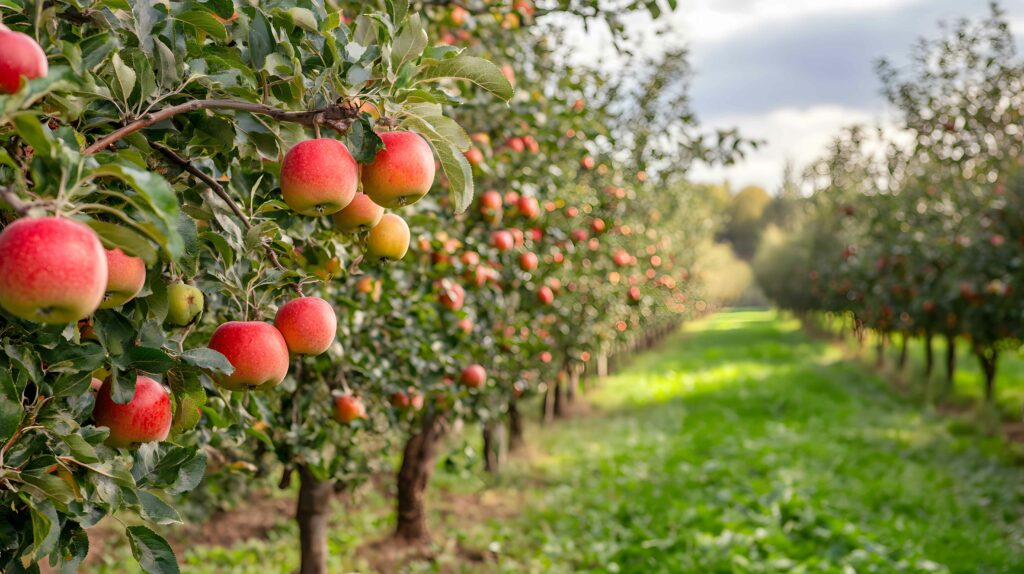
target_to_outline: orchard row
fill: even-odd
[[[843,315],[861,338],[867,330],[877,331],[879,358],[891,338],[901,342],[900,367],[906,362],[908,343],[919,339],[924,345],[929,378],[934,368],[933,338],[946,339],[946,384],[932,393],[935,398],[952,390],[957,343],[968,344],[985,374],[985,399],[993,401],[999,354],[1019,348],[1024,332],[1024,259],[1024,154],[1024,62],[1017,53],[1004,15],[995,6],[990,17],[980,22],[963,22],[943,37],[924,41],[921,54],[908,69],[899,71],[888,63],[881,64],[881,77],[891,103],[899,112],[899,134],[874,134],[865,128],[854,128],[835,140],[827,155],[807,174],[814,193],[800,204],[803,220],[784,241],[766,246],[756,265],[760,283],[779,304],[801,312],[824,311]],[[908,146],[903,135],[910,133],[914,139]]]
[[[604,371],[632,349],[649,344],[700,306],[694,253],[710,236],[705,205],[682,178],[690,161],[667,152],[683,147],[718,156],[729,153],[691,144],[692,114],[655,97],[636,110],[637,117],[660,115],[663,126],[638,126],[619,111],[618,101],[637,81],[576,67],[547,39],[558,30],[537,24],[530,2],[453,7],[392,2],[256,7],[245,3],[187,1],[130,7],[103,1],[4,8],[0,47],[0,263],[0,523],[0,570],[35,571],[44,559],[73,572],[88,553],[88,529],[107,515],[134,514],[139,518],[124,530],[134,554],[147,572],[177,572],[176,559],[158,530],[183,518],[230,506],[275,482],[286,489],[296,475],[303,572],[326,572],[328,498],[388,469],[394,449],[403,453],[396,475],[396,541],[418,543],[427,538],[426,489],[444,439],[462,420],[483,430],[485,467],[498,471],[502,453],[522,442],[523,402],[535,397],[547,421],[564,412],[588,373]],[[654,66],[642,89],[671,91],[670,68]],[[650,138],[655,128],[677,136]]]

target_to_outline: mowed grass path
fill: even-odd
[[[460,534],[466,544],[488,545],[500,553],[496,564],[457,568],[462,571],[683,573],[918,572],[994,573],[1024,572],[1024,470],[978,450],[970,439],[949,434],[946,420],[924,416],[921,407],[894,396],[880,378],[839,359],[839,351],[804,335],[794,321],[779,320],[774,312],[729,312],[698,322],[590,393],[596,412],[531,434],[543,453],[515,466],[505,484],[532,480],[524,512]]]

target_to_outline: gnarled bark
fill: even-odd
[[[419,431],[408,438],[404,447],[402,462],[397,478],[398,495],[397,500],[397,521],[395,535],[397,539],[408,542],[421,542],[430,538],[427,524],[425,496],[428,483],[433,471],[439,444],[443,434],[443,423],[432,414],[428,413],[424,417]]]

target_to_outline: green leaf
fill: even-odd
[[[465,151],[472,147],[472,142],[465,130],[454,120],[445,116],[436,115],[423,117],[423,120],[431,125],[437,133],[460,151]]]
[[[234,367],[226,357],[217,351],[205,347],[201,347],[188,350],[181,354],[180,358],[185,363],[198,368],[220,374],[229,375],[234,371]]]
[[[126,355],[127,361],[125,368],[135,369],[147,373],[163,373],[175,366],[176,362],[163,349],[141,346],[136,346],[129,349]]]
[[[119,373],[117,369],[113,369],[110,376],[111,388],[111,397],[114,403],[121,404],[126,404],[131,401],[135,394],[136,376],[121,372]]]
[[[80,565],[87,555],[89,550],[89,540],[87,534],[80,524],[71,521],[67,521],[61,535],[61,540],[60,545],[63,550],[63,560],[60,566],[59,574],[73,574],[78,572]]]
[[[175,55],[171,49],[158,38],[154,40],[157,55],[157,69],[159,73],[158,82],[164,89],[168,90],[174,87],[178,83],[180,76]]]
[[[25,472],[20,475],[22,482],[34,488],[35,491],[43,496],[50,498],[62,504],[68,504],[76,498],[74,493],[68,483],[58,476],[41,471]]]
[[[48,499],[41,502],[29,501],[29,507],[31,518],[33,539],[32,554],[35,561],[40,561],[55,548],[60,536],[60,524],[55,507]],[[53,477],[55,479],[63,484],[59,478]]]
[[[199,452],[190,460],[177,469],[177,479],[171,486],[166,489],[168,493],[176,495],[191,491],[201,482],[205,474],[207,458],[205,453]]]
[[[91,170],[90,177],[114,177],[120,179],[129,185],[145,199],[155,214],[159,232],[151,237],[164,248],[172,259],[177,260],[184,252],[183,241],[177,230],[179,211],[177,197],[169,183],[160,175],[128,165],[109,163]]]
[[[362,164],[367,164],[372,162],[376,157],[377,153],[385,147],[382,140],[372,127],[371,120],[365,115],[361,114],[359,118],[352,124],[349,135],[349,148],[355,160]]]
[[[462,213],[469,207],[472,202],[474,194],[474,183],[472,177],[472,168],[465,156],[453,145],[445,141],[440,142],[431,142],[441,165],[449,182],[449,190],[451,201],[456,213]]]
[[[135,70],[130,67],[123,62],[119,54],[115,52],[111,61],[115,77],[115,82],[111,84],[114,95],[124,102],[127,102],[135,86],[137,78]]]
[[[505,101],[511,100],[515,90],[498,67],[489,61],[479,57],[460,55],[453,58],[446,59],[423,66],[421,72],[417,77],[417,82],[426,82],[437,81],[448,78],[466,80],[472,82]]]
[[[175,16],[176,19],[191,25],[198,29],[203,31],[218,39],[225,40],[229,38],[226,28],[221,22],[217,20],[211,12],[196,9],[184,12]]]
[[[275,44],[269,21],[260,9],[256,9],[249,28],[249,57],[253,67],[258,70],[263,68],[268,55],[273,53]]]
[[[7,397],[6,394],[0,394],[0,443],[8,440],[14,433],[20,424],[25,413],[21,403]]]
[[[33,149],[36,154],[45,157],[51,157],[53,153],[51,142],[52,138],[44,128],[38,117],[33,113],[22,113],[15,115],[11,118],[14,124],[18,135],[28,143]]]
[[[309,32],[315,33],[319,31],[319,27],[313,12],[305,8],[297,7],[293,7],[287,10],[287,12],[294,24],[299,27]]]
[[[12,360],[23,368],[33,382],[41,382],[43,375],[38,355],[33,352],[31,348],[26,346],[18,347],[8,343],[4,348],[7,357]]]
[[[393,72],[397,73],[400,68],[407,62],[413,61],[422,54],[428,43],[428,35],[418,14],[413,14],[409,19],[407,25],[393,42],[391,54],[391,63]]]
[[[393,23],[394,27],[398,29],[407,15],[409,10],[409,0],[386,0],[388,11]]]
[[[181,523],[182,521],[177,511],[171,506],[159,497],[145,490],[138,490],[136,493],[138,497],[142,517],[148,521],[161,525]]]
[[[181,574],[173,551],[169,544],[160,536],[148,528],[141,526],[129,526],[126,531],[133,555],[143,569],[149,574]]]
[[[94,447],[86,441],[82,435],[76,433],[62,436],[62,440],[66,443],[70,450],[73,458],[77,461],[88,463],[92,463],[99,462],[99,460]]]
[[[106,247],[110,248],[117,247],[122,249],[126,254],[143,259],[147,266],[153,266],[157,261],[158,255],[156,250],[146,237],[129,228],[111,223],[91,220],[86,223],[101,237]]]
[[[81,372],[74,372],[64,373],[54,381],[51,387],[51,391],[54,397],[71,396],[80,396],[88,390],[91,382],[92,376],[90,371],[83,371]]]

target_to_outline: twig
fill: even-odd
[[[204,183],[219,197],[225,202],[247,230],[251,229],[252,225],[249,219],[222,185],[210,176],[194,166],[187,160],[168,147],[158,142],[150,142],[150,146],[164,154],[167,158]],[[265,249],[271,262],[280,270],[288,270],[280,261],[276,253],[270,245],[264,244]]]
[[[0,199],[9,204],[14,211],[19,215],[25,215],[31,209],[46,204],[46,202],[40,201],[28,201],[22,200],[11,188],[0,186]]]
[[[296,123],[313,128],[323,124],[343,134],[347,132],[353,122],[358,116],[358,107],[347,102],[343,102],[316,110],[301,112],[284,111],[267,105],[241,101],[212,99],[210,100],[194,100],[146,114],[96,141],[85,149],[84,154],[94,154],[129,135],[180,114],[206,109],[217,109],[241,111],[268,116],[280,122]]]

